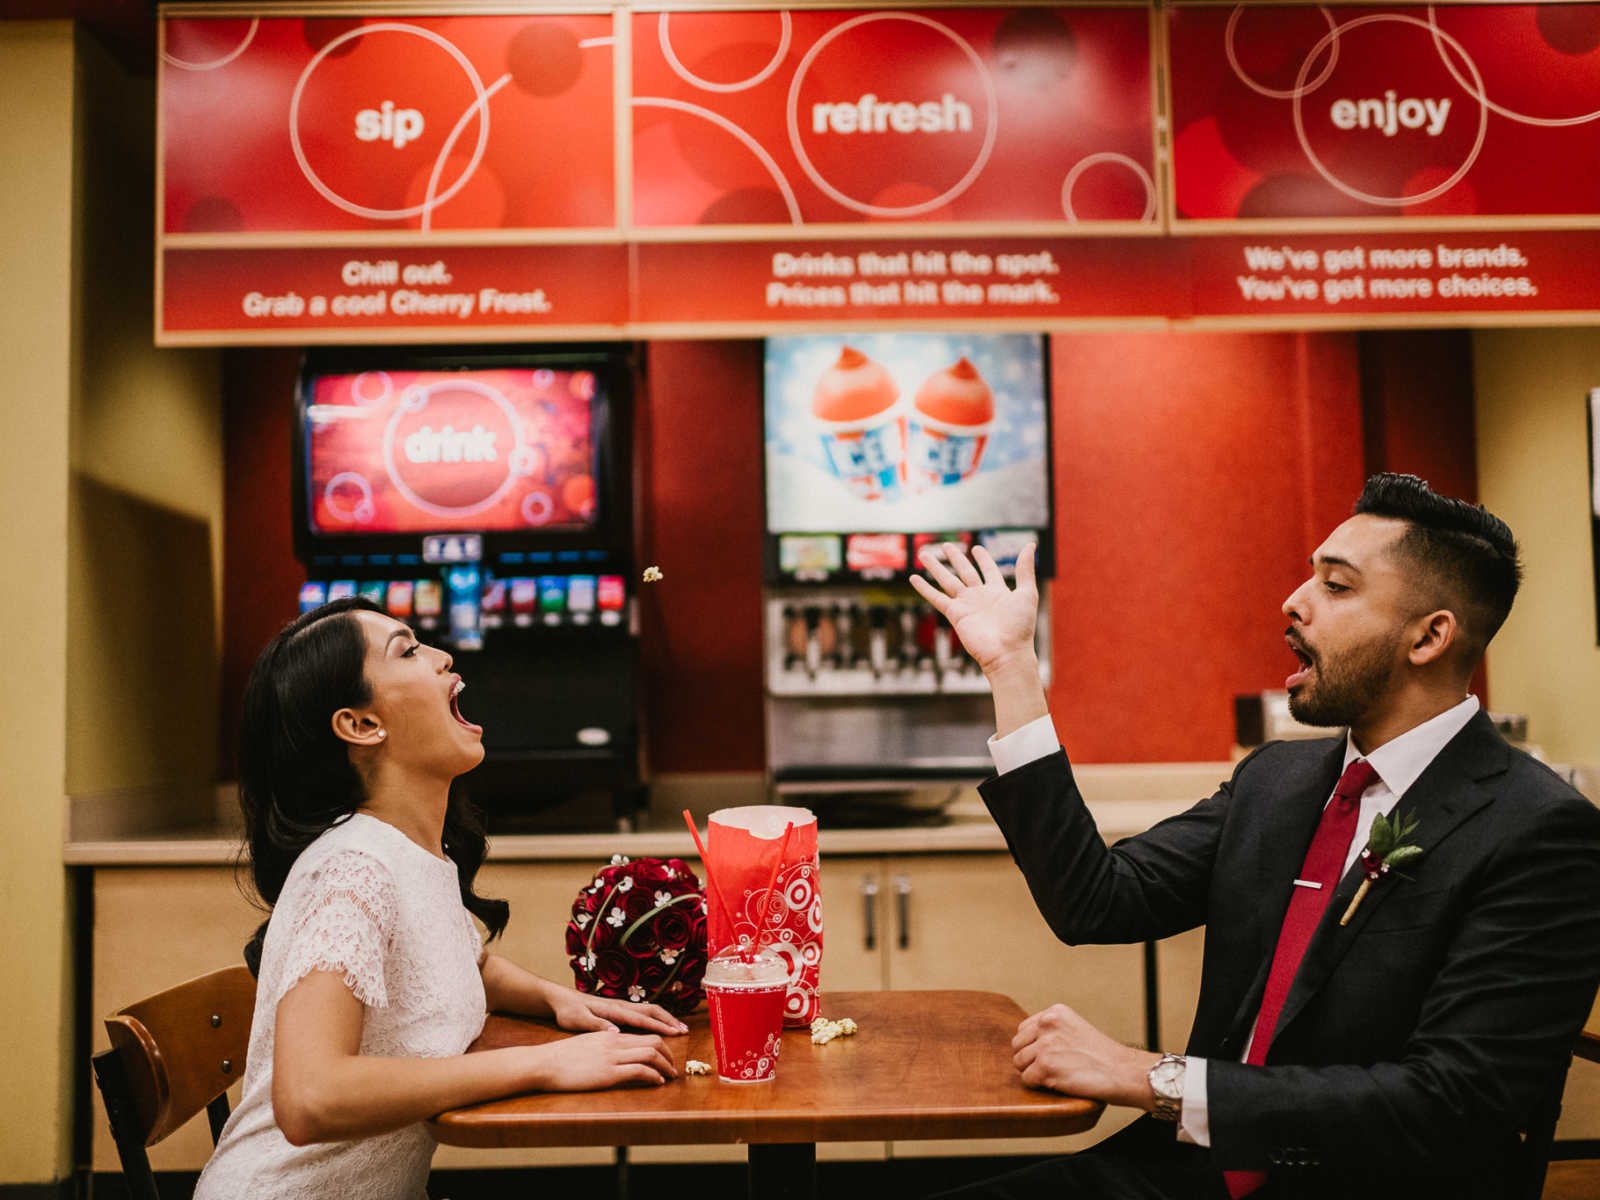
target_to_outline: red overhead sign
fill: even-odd
[[[162,22],[160,110],[161,229],[165,236],[393,231],[609,229],[615,225],[613,19],[608,15],[215,19],[171,16]]]
[[[1143,8],[975,8],[971,9],[635,13],[632,18],[632,220],[641,228],[701,225],[789,225],[876,222],[1050,223],[1118,222],[1154,224],[1157,219],[1149,12]]]
[[[1130,4],[904,9],[534,11],[515,15],[211,17],[201,5],[167,9],[161,27],[157,340],[167,343],[450,340],[711,334],[861,324],[1047,325],[1088,320],[1257,321],[1545,318],[1600,311],[1600,287],[1581,270],[1600,238],[1600,78],[1600,3],[1416,7],[1178,3],[1163,8],[1166,88],[1156,89],[1155,7]],[[1155,154],[1164,127],[1171,167]]]
[[[1443,218],[1588,217],[1600,209],[1600,93],[1600,4],[1370,6],[1176,6],[1169,10],[1175,210],[1180,222],[1336,218]]]

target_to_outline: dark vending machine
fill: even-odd
[[[950,796],[950,784],[979,779],[992,768],[985,744],[995,720],[987,682],[942,619],[907,583],[925,544],[946,542],[985,547],[1009,576],[1024,545],[1037,540],[1041,606],[1037,637],[1041,663],[1048,675],[1048,579],[1053,565],[1048,363],[1042,335],[919,333],[773,336],[765,343],[765,553],[764,632],[767,747],[773,793],[816,807],[837,799],[830,820],[880,819],[897,806],[904,817],[928,806],[917,795]]]
[[[631,408],[639,369],[631,346],[591,346],[460,350],[334,349],[308,351],[300,379],[293,442],[295,552],[307,569],[300,610],[346,595],[364,594],[415,629],[421,639],[449,650],[465,683],[462,711],[484,728],[485,762],[461,781],[498,830],[533,823],[558,812],[565,823],[599,829],[630,823],[641,801]]]

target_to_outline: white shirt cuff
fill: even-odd
[[[1003,774],[1055,753],[1061,748],[1051,718],[1048,713],[1001,737],[996,735],[990,737],[987,743],[998,774]]]
[[[1177,1137],[1179,1142],[1209,1148],[1209,1118],[1207,1098],[1207,1059],[1197,1057],[1187,1057],[1186,1064],[1181,1115]]]

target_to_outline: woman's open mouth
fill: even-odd
[[[458,701],[459,697],[465,686],[464,681],[456,676],[449,695],[449,705],[451,713],[454,719],[463,726],[479,734],[483,732],[482,727],[467,720],[460,712]]]

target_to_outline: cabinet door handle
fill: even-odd
[[[875,950],[877,943],[876,920],[876,901],[878,893],[878,883],[873,875],[869,874],[862,877],[861,892],[863,899],[863,912],[865,949],[869,951]]]
[[[910,897],[912,888],[909,877],[903,875],[894,877],[893,884],[896,896],[896,901],[898,925],[897,942],[900,949],[908,949],[910,941]]]

